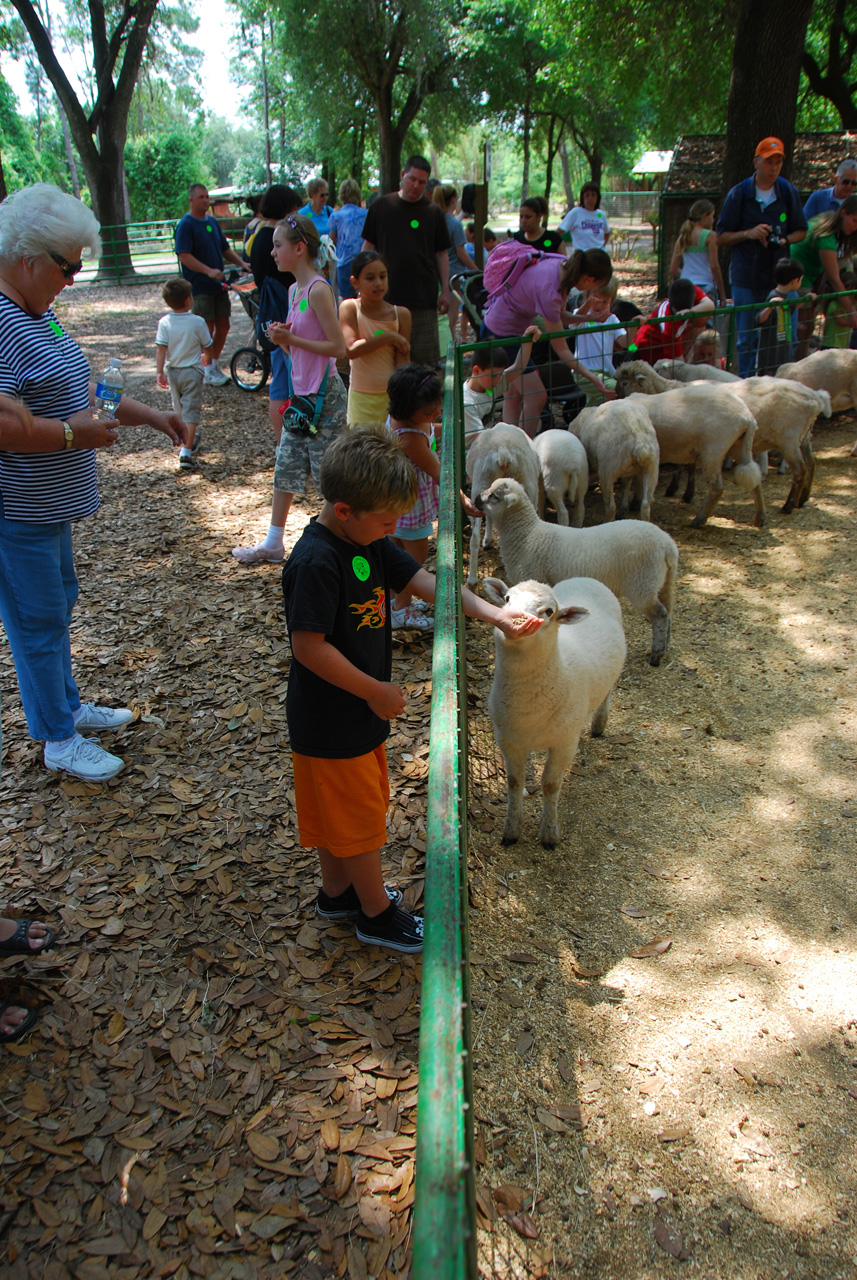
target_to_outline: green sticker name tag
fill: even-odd
[[[52,331],[56,336],[61,337],[65,336],[62,328],[56,321],[52,320],[49,323]]]
[[[363,556],[355,556],[352,561],[352,567],[356,577],[362,582],[366,581],[370,575],[371,570],[368,562]]]
[[[787,218],[786,212],[782,212],[780,215],[780,222],[782,223],[786,222]]]

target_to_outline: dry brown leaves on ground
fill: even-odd
[[[121,445],[99,459],[103,510],[74,529],[81,596],[72,630],[75,670],[84,698],[135,708],[137,721],[105,743],[126,759],[126,771],[105,788],[51,777],[25,731],[8,647],[1,648],[5,735],[0,854],[4,899],[15,913],[50,919],[59,945],[43,959],[5,963],[1,995],[40,1008],[40,1022],[27,1040],[0,1052],[0,1152],[6,1216],[0,1219],[0,1272],[11,1280],[133,1280],[139,1277],[399,1277],[408,1272],[414,1168],[420,962],[360,946],[350,925],[332,926],[315,916],[316,866],[297,843],[284,705],[288,666],[278,569],[245,569],[228,553],[266,527],[273,453],[266,400],[229,387],[207,392],[198,472],[182,475],[160,435],[123,429]],[[407,635],[396,643],[396,673],[408,693],[408,709],[387,744],[394,794],[386,870],[413,908],[422,895],[431,646]],[[154,404],[153,322],[161,309],[153,289],[79,292],[67,319],[96,368],[110,355],[124,356],[131,393]],[[316,506],[313,498],[296,506],[288,526],[292,543]]]

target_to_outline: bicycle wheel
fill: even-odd
[[[268,355],[254,348],[247,347],[238,349],[233,355],[230,364],[230,371],[232,379],[239,388],[247,392],[256,392],[261,390],[267,383],[270,373],[270,367]]]

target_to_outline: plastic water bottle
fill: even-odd
[[[117,410],[124,388],[124,377],[122,371],[122,361],[118,358],[112,358],[107,367],[100,376],[97,382],[95,397],[95,416],[100,419],[115,419]]]

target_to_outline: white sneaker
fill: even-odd
[[[204,368],[204,382],[210,385],[214,385],[219,386],[227,384],[231,380],[216,364],[212,363]]]
[[[411,605],[399,609],[391,609],[391,625],[393,630],[402,629],[412,629],[426,632],[434,629],[434,620],[432,616],[415,610]]]
[[[124,760],[107,752],[94,739],[85,739],[76,733],[71,745],[60,751],[50,752],[48,746],[44,747],[44,762],[47,768],[53,772],[62,771],[88,782],[102,782],[114,778],[124,767]]]
[[[232,549],[232,555],[243,564],[267,563],[282,563],[285,558],[284,549],[275,550],[268,547],[263,543],[248,547],[237,546]]]
[[[128,708],[115,709],[97,706],[92,703],[83,703],[80,709],[81,713],[79,717],[75,717],[74,727],[76,732],[80,733],[85,730],[108,731],[117,729],[133,720],[135,714]]]

